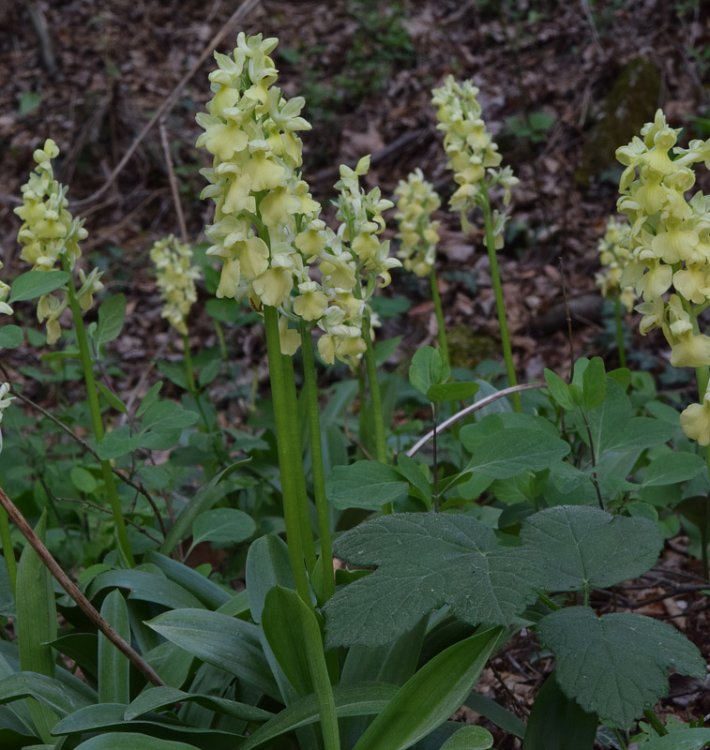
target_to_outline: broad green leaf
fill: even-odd
[[[428,662],[407,681],[368,728],[355,745],[354,750],[405,750],[445,722],[460,706],[479,676],[502,637],[503,629],[493,628],[476,634],[445,649]]]
[[[371,510],[378,510],[385,505],[406,499],[409,494],[409,487],[395,468],[373,460],[361,460],[349,465],[334,467],[327,481],[327,496],[334,507],[339,509],[360,508]]]
[[[11,287],[11,291],[8,303],[35,299],[63,287],[69,278],[69,273],[62,271],[30,271],[17,276]]]
[[[274,717],[272,713],[254,706],[210,695],[188,693],[172,687],[153,687],[145,690],[125,708],[124,717],[126,721],[131,721],[145,714],[166,708],[176,703],[194,702],[211,709],[218,713],[247,721],[264,722]]]
[[[401,633],[414,627],[421,618],[444,605],[449,605],[455,616],[468,623],[510,624],[517,614],[536,598],[536,563],[525,548],[500,546],[492,530],[468,515],[435,513],[389,515],[368,521],[343,535],[336,543],[335,550],[338,557],[356,565],[379,567],[375,572],[339,589],[326,607],[328,645],[361,644],[372,646],[390,642]]]
[[[476,726],[464,726],[459,729],[441,746],[441,750],[488,750],[493,747],[494,738],[489,731],[482,727]]]
[[[593,750],[599,720],[595,714],[586,712],[573,700],[564,694],[552,674],[548,677],[536,696],[524,736],[523,750]]]
[[[397,469],[401,476],[409,482],[413,489],[412,494],[418,497],[424,504],[427,509],[431,509],[433,503],[431,482],[427,474],[428,469],[422,464],[408,456],[403,452],[397,456]]]
[[[231,673],[270,696],[279,699],[279,694],[259,641],[259,628],[252,624],[223,614],[202,609],[178,609],[162,614],[147,624],[165,638],[206,662]]]
[[[475,472],[497,479],[505,479],[529,470],[534,471],[541,471],[559,462],[570,450],[570,445],[542,426],[537,418],[523,414],[499,415],[489,415],[478,423],[464,427],[460,433],[462,445],[473,455],[467,467]]]
[[[215,543],[230,544],[238,544],[251,538],[256,533],[256,524],[252,518],[243,511],[229,508],[220,508],[203,512],[194,520],[192,529],[193,535],[191,548],[194,548],[197,544],[208,541]]]
[[[639,750],[702,750],[710,744],[710,729],[704,728],[690,728],[686,729],[673,730],[663,737],[655,737],[648,741],[640,743],[638,746]]]
[[[555,402],[561,407],[566,410],[572,410],[576,406],[570,390],[570,387],[564,380],[551,370],[545,368],[544,377],[550,394]]]
[[[171,608],[186,608],[201,607],[201,602],[182,587],[161,574],[136,569],[130,570],[110,570],[100,574],[92,581],[88,589],[89,598],[93,598],[98,592],[106,588],[123,588],[131,590],[128,599],[136,599],[162,605]]]
[[[125,655],[121,652],[100,632],[98,636],[98,685],[99,701],[103,703],[118,703],[127,704],[130,700],[130,663]],[[130,642],[131,635],[127,605],[119,590],[114,590],[105,597],[101,607],[101,615],[125,641]]]
[[[641,450],[654,447],[670,440],[675,434],[677,427],[659,419],[647,417],[633,417],[624,424],[623,428],[614,434],[607,434],[603,443],[603,450],[627,451],[634,450]]]
[[[17,616],[15,626],[18,641],[20,668],[25,671],[52,678],[55,673],[55,657],[50,643],[57,638],[57,614],[52,579],[49,571],[31,545],[27,543],[22,551],[17,569],[16,592],[16,606]],[[46,742],[50,740],[50,732],[57,719],[55,712],[43,701],[28,700],[28,707],[36,728],[42,740]],[[46,524],[46,509],[42,514],[35,530],[40,539],[44,539]]]
[[[179,562],[157,552],[151,551],[144,556],[144,561],[155,565],[160,568],[167,577],[201,601],[207,608],[216,609],[228,602],[234,592],[219,585],[187,565]]]
[[[248,596],[251,618],[255,623],[260,624],[266,595],[276,585],[294,589],[295,585],[290,565],[287,546],[281,538],[273,534],[269,534],[258,538],[249,547],[246,564],[246,591]]]
[[[624,730],[648,707],[655,703],[668,692],[668,672],[672,671],[700,678],[705,675],[705,663],[697,648],[670,625],[642,616],[624,613],[598,616],[589,607],[570,607],[545,616],[538,624],[541,640],[555,655],[557,681],[566,695],[576,701],[585,711],[597,714],[601,722]]]
[[[126,406],[116,394],[108,388],[105,384],[97,380],[96,385],[101,395],[109,406],[118,412],[126,415],[128,411]]]
[[[445,401],[465,400],[476,394],[479,390],[480,386],[474,382],[454,382],[452,383],[444,383],[434,384],[427,390],[427,395],[430,400],[437,403]]]
[[[116,294],[108,297],[100,304],[98,311],[98,322],[96,334],[96,345],[99,347],[116,339],[120,334],[124,324],[126,308],[126,299],[124,294]]]
[[[590,361],[583,374],[582,379],[582,408],[586,410],[592,409],[600,405],[605,399],[607,382],[603,360],[599,357],[594,357]]]
[[[88,698],[56,678],[49,677],[32,672],[23,672],[14,673],[0,680],[0,703],[8,703],[23,698],[33,698],[60,716],[69,714],[91,703]]]
[[[24,337],[22,328],[16,325],[6,325],[0,327],[0,349],[10,349],[19,347],[23,342]]]
[[[321,731],[325,747],[340,750],[339,730],[333,693],[327,666],[320,627],[314,611],[304,603],[297,592],[276,585],[266,596],[262,617],[262,626],[270,647],[284,673],[297,694],[302,697],[314,691],[318,700]]]
[[[541,511],[527,518],[520,533],[523,543],[537,552],[542,558],[542,579],[539,584],[546,590],[567,591],[606,587],[643,574],[655,564],[664,541],[655,525],[646,519],[613,516],[599,509],[586,506],[558,506]]]
[[[199,417],[196,413],[189,411],[170,401],[157,401],[148,408],[143,415],[140,432],[134,437],[138,447],[147,448],[153,450],[166,450],[173,447],[179,438],[181,431],[197,422]]]
[[[138,447],[138,443],[136,439],[132,434],[129,425],[122,425],[106,433],[104,437],[97,445],[97,453],[102,460],[111,460],[129,454]]]
[[[142,417],[145,412],[156,402],[163,385],[163,381],[158,381],[152,385],[146,393],[137,409],[135,414],[137,418]]]
[[[467,697],[464,704],[471,709],[480,715],[486,718],[509,734],[522,739],[525,733],[525,725],[518,716],[502,706],[494,700],[484,695],[474,692]]]
[[[14,710],[5,706],[0,706],[0,746],[5,750],[16,750],[27,747],[36,737],[35,732],[29,727],[27,723],[20,718]]]
[[[704,469],[706,460],[693,453],[673,451],[659,455],[644,469],[642,483],[643,487],[656,486],[668,486],[692,479]]]
[[[442,358],[438,350],[428,346],[424,346],[417,350],[412,358],[409,370],[409,381],[416,390],[428,397],[428,393],[431,386],[445,383],[450,375],[450,370]]]
[[[111,732],[94,737],[79,744],[74,750],[200,750],[194,745],[172,740],[164,740],[147,735],[133,732]]]
[[[252,734],[239,746],[239,750],[252,750],[284,734],[317,721],[319,717],[318,700],[314,694],[295,701]],[[396,687],[384,684],[367,684],[346,687],[334,686],[333,691],[337,716],[341,718],[376,714],[384,710],[397,691]]]
[[[98,485],[97,481],[93,474],[81,466],[75,464],[70,471],[70,478],[73,485],[82,492],[88,494],[92,494],[96,489]]]

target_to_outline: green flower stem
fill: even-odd
[[[311,602],[305,566],[305,558],[302,537],[297,479],[298,475],[294,465],[301,462],[300,452],[295,451],[291,438],[293,432],[281,351],[278,323],[278,312],[275,307],[265,306],[264,313],[268,360],[270,376],[274,414],[276,425],[277,449],[280,467],[284,514],[287,536],[289,559],[297,590],[303,601],[310,607]]]
[[[217,319],[213,319],[213,323],[215,331],[218,341],[221,355],[222,359],[226,362],[228,358],[228,353],[224,331],[221,324]]]
[[[616,342],[619,361],[619,366],[623,368],[627,366],[624,338],[624,325],[622,308],[620,296],[617,294],[614,298],[615,326]]]
[[[303,463],[303,454],[301,430],[297,392],[295,384],[293,361],[291,356],[282,355],[282,363],[288,403],[289,415],[291,453],[295,456],[294,467],[299,504],[299,517],[301,525],[301,535],[305,559],[308,571],[312,571],[316,562],[315,546],[313,538],[310,509],[306,488],[305,471]]]
[[[79,352],[86,388],[93,433],[97,443],[100,443],[104,436],[104,429],[88,339],[68,258],[64,254],[63,259],[64,270],[70,275],[67,287],[70,308],[73,316],[74,325]],[[100,465],[105,486],[111,508],[119,550],[126,564],[131,568],[135,564],[128,540],[126,526],[110,462],[106,460],[102,460]]]
[[[304,378],[303,393],[308,419],[314,496],[317,514],[320,543],[323,578],[323,601],[330,599],[334,593],[334,580],[330,509],[327,500],[321,441],[321,431],[315,361],[311,331],[305,322],[301,322],[300,328],[302,349]]]
[[[0,508],[0,541],[2,545],[3,555],[13,595],[15,594],[16,588],[17,566],[12,542],[10,525],[7,513],[3,508]]]
[[[509,331],[507,323],[505,304],[497,259],[492,211],[486,186],[482,184],[480,198],[480,204],[483,212],[485,231],[485,241],[488,253],[500,330],[501,340],[509,386],[517,386],[517,379],[514,366]],[[518,412],[522,410],[522,406],[519,393],[512,394],[513,407]]]
[[[205,431],[210,432],[210,425],[200,400],[195,378],[188,335],[183,333],[183,357],[185,368],[185,372],[188,386],[188,390],[194,401],[200,414]]]
[[[375,441],[375,458],[382,463],[387,463],[387,454],[381,394],[379,384],[373,343],[370,331],[370,317],[369,312],[364,315],[362,333],[366,346],[366,350],[364,354],[368,382],[370,394],[370,405],[372,410]]]
[[[437,323],[438,340],[440,353],[446,365],[450,364],[449,352],[444,315],[441,298],[438,285],[438,281],[435,269],[433,267],[429,277],[430,281],[431,291]]]

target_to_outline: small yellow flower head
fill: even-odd
[[[10,388],[10,383],[5,382],[0,385],[0,424],[2,421],[4,411],[14,399],[14,397],[8,395]],[[2,451],[3,440],[2,439],[2,433],[0,430],[0,451]]]
[[[18,241],[22,247],[21,258],[32,264],[34,270],[51,270],[61,263],[61,256],[67,255],[72,269],[80,253],[78,242],[86,238],[87,233],[79,219],[74,219],[67,208],[66,190],[54,177],[51,160],[59,154],[59,149],[51,139],[47,139],[42,149],[37,149],[33,155],[36,165],[35,171],[31,174],[26,184],[22,186],[23,205],[13,210],[24,221],[18,233]]]
[[[62,292],[58,293],[46,295],[39,298],[36,312],[37,318],[40,323],[45,323],[47,342],[50,345],[54,344],[60,338],[61,334],[60,317],[68,305],[68,299],[66,293]]]
[[[467,213],[475,207],[484,182],[487,190],[499,184],[504,190],[504,205],[508,205],[512,188],[518,181],[509,167],[497,169],[501,163],[501,157],[482,117],[482,110],[478,100],[479,89],[470,81],[458,82],[452,76],[448,76],[442,86],[434,89],[432,101],[437,109],[438,129],[444,133],[444,148],[449,158],[448,166],[454,173],[454,180],[458,186],[450,200],[450,210],[460,213],[463,229],[469,229]]]
[[[405,268],[420,277],[428,276],[433,269],[438,241],[440,222],[431,220],[432,213],[440,207],[440,199],[431,184],[424,179],[422,171],[418,168],[404,181],[400,181],[395,192],[397,199],[397,211],[395,215],[399,228],[397,236],[401,242],[398,254]]]
[[[189,245],[180,243],[173,235],[155,242],[150,252],[150,257],[156,268],[157,285],[163,300],[162,316],[179,332],[185,336],[188,332],[186,323],[191,307],[197,299],[195,281],[200,275],[199,268],[192,265],[192,250]]]
[[[700,446],[708,446],[710,443],[710,392],[706,391],[702,404],[696,403],[690,405],[680,414],[680,421],[682,430],[689,439],[697,441]]]
[[[2,281],[0,279],[0,314],[11,315],[13,314],[13,309],[7,302],[10,292],[10,286]],[[3,267],[3,263],[0,260],[0,271]]]
[[[622,304],[628,312],[632,311],[636,296],[633,285],[622,285],[622,278],[624,271],[631,259],[631,253],[628,245],[630,228],[627,223],[618,221],[611,216],[607,222],[605,234],[598,243],[598,248],[602,270],[596,274],[595,280],[603,296],[618,296]]]

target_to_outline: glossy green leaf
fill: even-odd
[[[422,394],[428,397],[429,388],[433,385],[445,383],[450,376],[450,370],[438,350],[427,345],[418,349],[413,355],[409,370],[409,380],[412,386]]]
[[[564,380],[551,370],[545,368],[544,376],[549,392],[554,401],[561,407],[566,410],[572,410],[575,406],[575,402],[570,391],[570,386]]]
[[[326,750],[340,750],[339,731],[332,689],[324,652],[323,642],[319,625],[313,610],[303,602],[297,592],[276,585],[266,596],[262,617],[262,626],[272,651],[291,685],[301,698],[314,691],[318,699],[321,730]]]
[[[230,508],[220,508],[206,511],[195,518],[192,529],[193,536],[191,548],[202,542],[209,542],[225,544],[239,544],[251,538],[256,532],[256,524],[252,518],[243,511]]]
[[[319,702],[314,694],[295,701],[252,734],[239,746],[239,750],[253,750],[286,733],[316,722],[319,717]],[[383,711],[397,691],[396,687],[383,684],[364,684],[345,687],[335,686],[333,690],[336,712],[339,718],[371,715]]]
[[[335,466],[327,481],[327,496],[334,507],[339,509],[358,508],[377,510],[388,504],[407,499],[409,492],[409,485],[394,468],[374,460],[361,460],[349,465]]]
[[[354,750],[405,750],[443,723],[459,708],[499,643],[503,632],[499,627],[483,631],[453,645],[435,656],[411,677],[375,719],[355,745]]]
[[[127,704],[130,700],[130,663],[127,657],[121,652],[100,632],[98,636],[98,685],[99,701],[107,703],[120,703]],[[130,642],[131,635],[127,605],[119,590],[114,590],[105,597],[101,607],[101,615],[125,641]]]
[[[655,524],[645,519],[614,516],[599,509],[586,506],[559,506],[544,510],[528,517],[522,526],[521,537],[525,545],[536,550],[542,557],[542,577],[540,584],[546,591],[569,591],[609,586],[643,574],[655,564],[664,541]]]
[[[180,586],[195,597],[208,608],[216,609],[227,603],[232,597],[234,592],[214,582],[196,570],[183,563],[177,561],[157,552],[151,551],[144,556],[144,561],[156,565],[172,581]]]
[[[567,750],[571,748],[575,750],[593,750],[599,720],[595,714],[586,712],[573,700],[565,695],[557,684],[554,675],[550,675],[538,692],[528,721],[523,744],[523,750]]]
[[[56,678],[49,677],[32,672],[17,672],[0,680],[0,703],[8,703],[23,698],[33,698],[60,716],[69,714],[91,703],[87,697]]]
[[[668,672],[672,671],[700,678],[705,675],[705,663],[697,648],[669,624],[634,614],[610,614],[599,617],[589,607],[570,607],[545,616],[538,624],[541,640],[555,654],[557,681],[566,695],[576,701],[585,711],[597,714],[603,723],[624,729],[648,707],[656,703],[668,690]]]
[[[32,270],[17,276],[11,286],[11,292],[8,301],[10,303],[34,299],[50,293],[64,286],[69,278],[69,273],[62,271],[40,271]]]
[[[464,726],[459,729],[441,746],[441,750],[490,750],[493,746],[494,738],[488,730],[482,727],[476,726]]]
[[[442,383],[431,385],[427,392],[428,399],[436,403],[447,401],[452,401],[465,400],[470,398],[478,392],[481,386],[474,382],[454,382],[452,383]]]
[[[169,707],[176,703],[185,703],[194,702],[222,714],[246,721],[264,722],[274,717],[272,713],[251,705],[211,695],[189,693],[172,687],[153,687],[145,690],[135,699],[128,706],[125,710],[124,717],[126,721],[131,721],[145,714]]]
[[[645,487],[674,485],[689,480],[696,476],[704,469],[706,464],[705,460],[698,455],[693,453],[673,451],[656,456],[643,471],[642,485]]]
[[[164,613],[147,624],[165,638],[206,662],[231,673],[270,696],[279,699],[279,693],[259,642],[259,629],[254,625],[226,615],[201,609],[178,609]]]
[[[486,718],[509,734],[522,739],[525,733],[525,725],[519,717],[511,711],[505,708],[497,702],[487,696],[474,692],[466,698],[465,705],[480,715]]]
[[[126,297],[122,294],[114,294],[105,298],[100,305],[98,311],[98,323],[96,333],[96,343],[99,347],[116,339],[120,334],[124,324],[126,309]]]
[[[19,347],[23,343],[24,337],[23,331],[21,327],[16,325],[8,325],[0,326],[0,349],[10,349]]]
[[[375,572],[340,589],[325,607],[328,645],[351,645],[357,643],[372,646],[389,642],[405,631],[410,629],[423,617],[445,604],[450,606],[453,614],[468,623],[510,624],[516,615],[536,598],[535,560],[526,549],[500,546],[492,530],[470,516],[461,514],[390,514],[364,523],[343,535],[335,544],[336,556],[356,565],[379,566]]]
[[[583,373],[582,380],[582,401],[580,405],[583,409],[587,410],[592,409],[598,406],[603,402],[606,395],[607,381],[603,360],[599,357],[594,357],[589,362]]]
[[[127,414],[128,412],[126,405],[121,400],[118,396],[103,383],[101,381],[97,381],[96,383],[99,393],[110,407],[122,414]]]
[[[89,598],[93,598],[97,593],[106,588],[122,588],[130,590],[129,599],[135,599],[150,602],[172,608],[191,608],[203,606],[201,602],[189,592],[162,574],[141,570],[121,570],[108,571],[100,574],[92,581],[88,589]]]
[[[249,547],[246,564],[246,587],[252,620],[257,624],[261,623],[262,612],[267,593],[276,585],[294,589],[295,585],[290,565],[287,546],[281,538],[273,534],[269,534],[258,538]]]
[[[92,738],[77,745],[76,750],[200,750],[194,745],[172,740],[164,740],[147,735],[133,732],[110,732]]]

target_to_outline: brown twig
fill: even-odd
[[[106,193],[129,162],[140,144],[151,130],[176,104],[184,88],[236,23],[241,20],[258,5],[259,0],[244,0],[237,9],[210,41],[190,70],[186,73],[139,133],[103,185],[93,193],[85,198],[72,202],[72,208],[78,209],[92,203]]]
[[[166,685],[155,671],[110,624],[101,615],[81,591],[62,569],[41,540],[35,533],[23,515],[4,491],[0,487],[0,503],[16,526],[24,536],[53,576],[84,613],[119,651],[124,654],[135,667],[156,687]]]
[[[178,184],[172,161],[167,133],[164,120],[161,120],[159,124],[159,130],[169,181],[172,196],[182,244],[188,244],[189,239],[184,214],[180,198]]]

